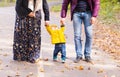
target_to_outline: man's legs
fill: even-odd
[[[90,22],[91,18],[91,12],[86,12],[83,16],[84,18],[83,19],[85,31],[86,38],[85,43],[85,47],[84,52],[85,60],[88,61],[92,58],[90,58],[92,43],[92,26]]]
[[[73,14],[73,22],[74,34],[74,38],[75,46],[76,54],[77,56],[75,61],[76,63],[80,61],[81,58],[82,60],[82,45],[81,38],[82,24],[81,13],[79,12],[77,12]]]

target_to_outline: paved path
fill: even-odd
[[[93,62],[91,63],[87,63],[84,61],[82,61],[78,63],[74,63],[73,61],[75,58],[75,54],[73,38],[73,31],[72,24],[69,19],[67,20],[66,25],[66,32],[65,32],[68,38],[67,39],[67,59],[65,64],[62,64],[60,60],[60,54],[59,57],[59,62],[54,62],[52,61],[53,47],[55,47],[51,44],[50,39],[50,37],[45,29],[44,25],[43,23],[41,28],[42,32],[42,37],[41,56],[41,60],[39,63],[33,64],[25,62],[17,62],[12,60],[12,56],[13,56],[12,52],[13,34],[14,27],[15,15],[14,7],[6,7],[4,8],[0,8],[0,77],[120,77],[120,68],[116,61],[114,60],[107,54],[102,51],[97,50],[93,48],[92,51],[92,56]],[[59,26],[59,13],[51,13],[51,24],[58,24]]]

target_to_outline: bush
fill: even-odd
[[[0,7],[9,6],[13,5],[13,3],[14,5],[16,0],[0,0]]]
[[[115,18],[116,13],[118,13],[120,9],[120,2],[117,1],[119,0],[101,0],[100,11],[100,16],[101,16],[103,20],[114,21],[116,20],[116,16]]]

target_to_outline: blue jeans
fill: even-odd
[[[75,48],[77,57],[82,57],[83,56],[82,53],[82,43],[81,39],[82,27],[82,23],[83,21],[85,32],[85,38],[86,36],[85,40],[84,53],[85,58],[86,56],[90,56],[91,51],[92,39],[92,26],[90,22],[91,16],[91,12],[75,12],[73,15],[73,21],[74,35]]]
[[[57,58],[58,53],[61,52],[61,56],[62,60],[65,60],[66,58],[66,47],[65,43],[58,43],[60,44],[55,44],[55,46],[53,54],[53,59]]]

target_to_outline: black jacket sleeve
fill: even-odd
[[[21,18],[26,17],[31,11],[32,13],[32,10],[28,8],[28,0],[18,0],[16,1],[16,5],[15,9],[17,13],[17,15]]]
[[[44,16],[45,20],[49,20],[49,15],[50,17],[49,10],[48,4],[46,0],[43,0],[43,8]]]

